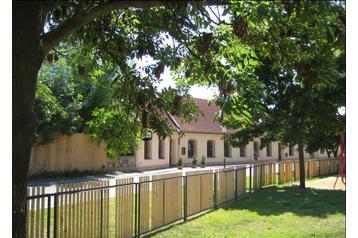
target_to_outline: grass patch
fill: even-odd
[[[301,190],[296,186],[291,186],[286,184],[277,186],[270,187],[255,191],[252,195],[243,197],[238,201],[229,204],[213,212],[184,224],[177,225],[160,233],[155,234],[151,237],[257,237],[272,237],[272,238],[285,237],[345,237],[345,191],[314,189]]]

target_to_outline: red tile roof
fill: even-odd
[[[184,122],[183,120],[175,116],[171,116],[179,126],[181,131],[186,132],[204,133],[208,133],[223,134],[222,129],[220,125],[214,118],[216,113],[220,111],[220,107],[214,104],[209,105],[208,100],[204,99],[201,99],[196,98],[192,99],[194,100],[196,104],[202,112],[203,114],[198,117],[196,121],[193,121],[189,123]]]

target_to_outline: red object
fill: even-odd
[[[344,144],[340,144],[340,155],[339,155],[341,166],[341,177],[343,180],[343,177],[346,178],[346,161],[345,146]]]

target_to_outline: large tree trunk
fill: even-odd
[[[36,87],[36,83],[37,75],[43,59],[42,48],[40,38],[41,31],[43,27],[44,15],[41,9],[41,2],[28,2],[22,1],[20,2],[13,2],[13,46],[12,71],[13,75],[12,84],[12,186],[12,196],[13,200],[12,207],[13,212],[12,217],[13,221],[12,225],[13,233],[13,237],[25,237],[26,217],[26,190],[30,155],[34,137],[33,109],[33,105]]]
[[[300,187],[301,189],[305,189],[305,176],[304,159],[304,148],[303,139],[299,139],[298,145],[299,157],[300,176]]]

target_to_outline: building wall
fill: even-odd
[[[223,163],[224,155],[224,142],[222,138],[224,136],[221,134],[197,133],[185,133],[183,137],[180,138],[179,152],[179,156],[175,157],[175,162],[178,158],[182,158],[185,165],[191,164],[192,159],[188,157],[188,141],[193,139],[196,143],[196,157],[200,163],[202,156],[205,156],[207,164],[216,164]],[[240,157],[240,148],[236,147],[231,147],[231,158],[227,157],[226,160],[227,163],[239,162],[250,161],[254,161],[254,142],[250,142],[250,143],[246,145],[246,157]],[[264,160],[278,160],[278,143],[273,141],[272,146],[272,156],[266,156],[266,147],[259,151],[259,159]],[[213,140],[215,145],[215,157],[211,158],[207,158],[207,140]],[[185,154],[182,154],[182,148],[185,148]]]
[[[145,143],[142,139],[139,143],[138,148],[136,152],[136,167],[139,169],[163,168],[169,167],[170,149],[170,138],[166,138],[164,141],[164,159],[159,159],[158,149],[159,139],[157,135],[158,134],[153,133],[153,134],[150,144],[151,142],[151,159],[144,159],[144,143]]]
[[[282,158],[283,160],[288,159],[288,160],[293,159],[298,159],[299,157],[298,149],[298,145],[295,145],[293,149],[293,154],[291,157],[289,154],[289,147],[287,146],[284,147],[282,154]],[[312,158],[328,158],[328,155],[325,150],[324,153],[320,153],[320,151],[315,152],[312,154],[311,154],[306,151],[304,153],[304,157],[305,159]]]
[[[272,151],[271,156],[268,156],[267,153],[267,149],[265,146],[264,148],[260,150],[260,158],[258,159],[265,160],[278,160],[279,156],[279,150],[278,148],[279,142],[271,142]],[[257,142],[259,142],[258,139]]]
[[[106,168],[107,160],[105,145],[104,143],[97,144],[92,142],[89,135],[77,133],[76,134],[59,136],[51,143],[43,145],[37,145],[33,147],[30,160],[30,175],[41,172],[59,172],[70,171],[75,169],[80,170],[100,170]]]
[[[186,133],[182,136],[176,133],[164,140],[164,159],[159,159],[158,151],[159,137],[154,133],[151,142],[151,160],[144,159],[144,141],[140,141],[137,150],[133,156],[122,156],[117,159],[107,159],[105,143],[97,144],[92,142],[89,135],[77,133],[69,136],[58,136],[52,143],[44,145],[38,145],[33,147],[30,161],[30,175],[41,172],[58,172],[71,171],[75,169],[80,170],[116,170],[123,171],[167,168],[176,164],[178,158],[182,158],[184,165],[190,166],[193,160],[188,157],[188,140],[193,139],[196,143],[196,155],[199,164],[203,155],[205,156],[207,165],[213,164],[222,164],[224,157],[224,144],[221,134],[197,133]],[[254,161],[254,142],[250,142],[246,147],[246,157],[240,157],[240,149],[232,147],[231,158],[226,158],[227,164]],[[265,147],[259,151],[259,160],[278,160],[279,155],[278,142],[272,142],[272,156],[267,156]],[[294,155],[289,157],[289,150],[288,146],[282,149],[282,159],[298,159],[297,144],[294,148]],[[213,140],[215,145],[214,153],[215,157],[211,158],[207,158],[207,140]],[[313,157],[317,158],[328,157],[327,152],[321,153],[319,151],[314,153]],[[309,153],[305,152],[305,158],[313,158]],[[181,154],[183,147],[185,150],[185,154]],[[172,151],[170,153],[170,143]]]

